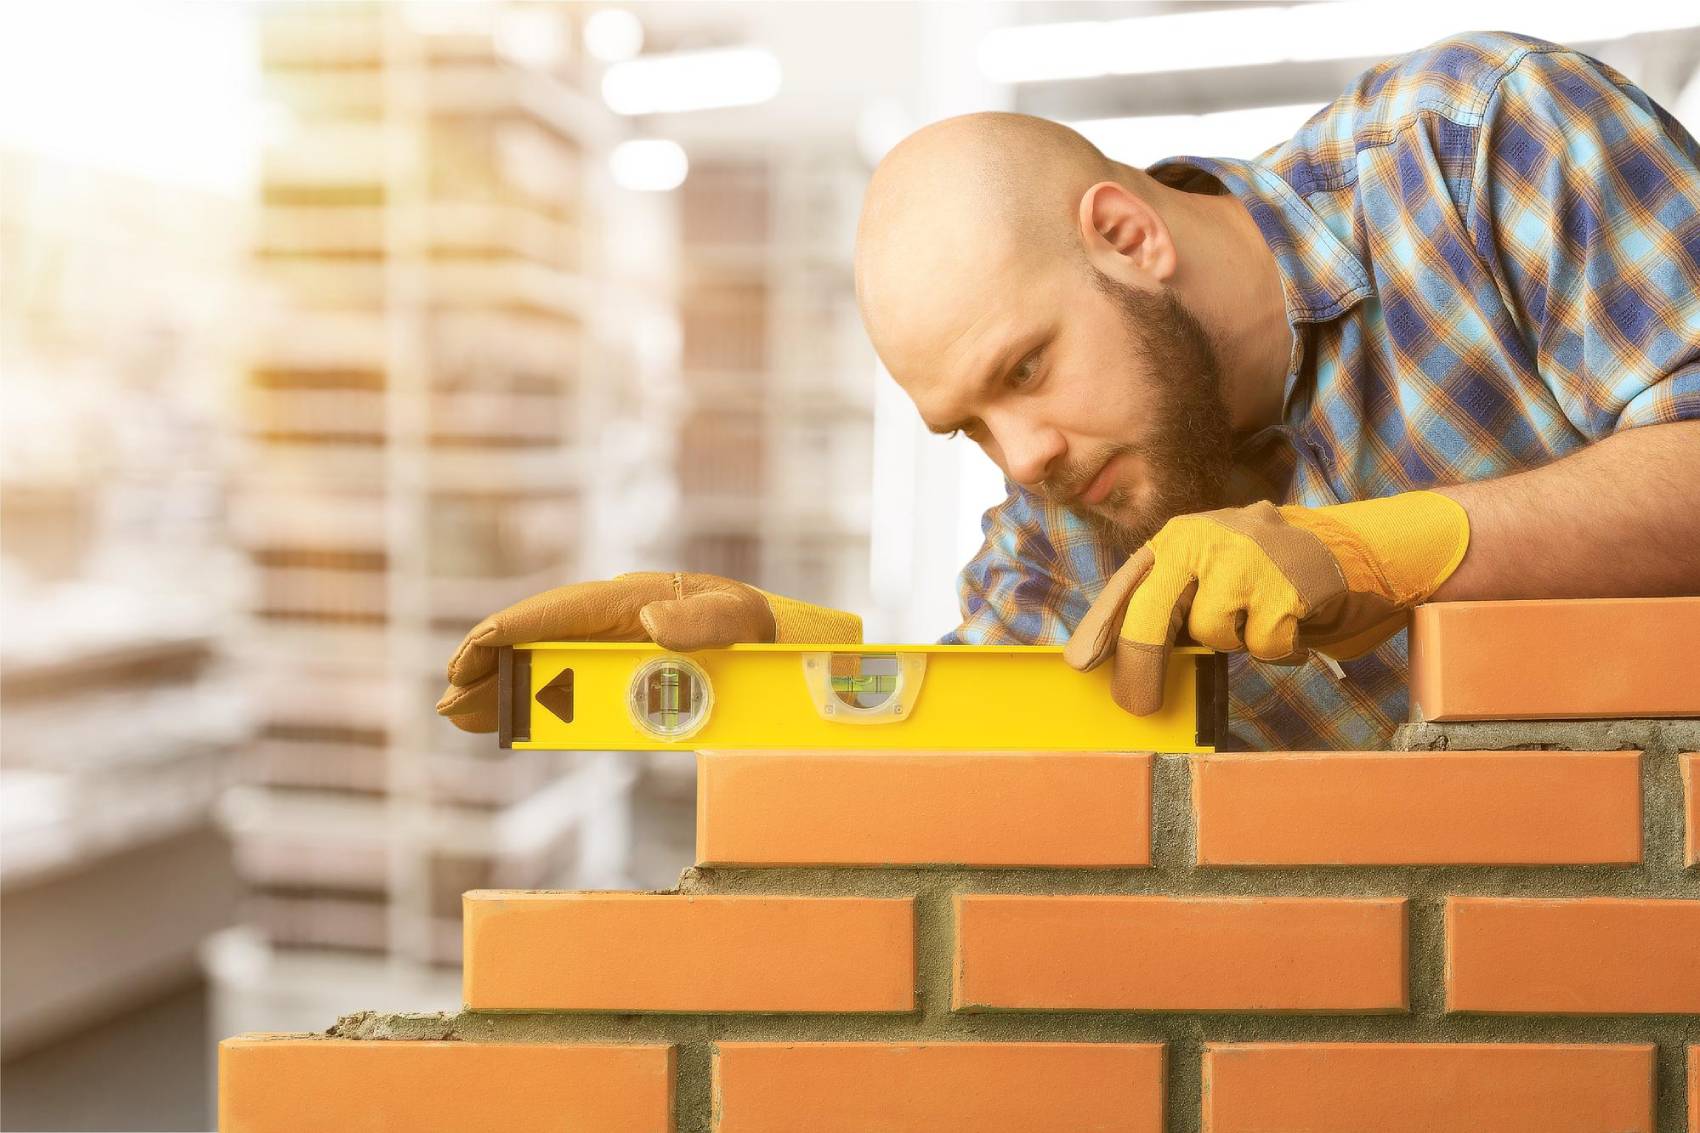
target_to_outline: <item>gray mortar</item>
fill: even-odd
[[[329,1038],[381,1041],[386,1040],[451,1041],[459,1039],[456,1029],[458,1016],[442,1012],[398,1014],[389,1015],[367,1010],[341,1016],[324,1034]]]
[[[912,898],[915,902],[917,1009],[896,1014],[691,1014],[562,1012],[360,1013],[342,1017],[325,1035],[360,1040],[456,1040],[480,1042],[669,1043],[677,1045],[675,1128],[681,1133],[705,1133],[712,1127],[711,1055],[719,1041],[809,1042],[851,1041],[1157,1042],[1167,1044],[1166,1133],[1198,1133],[1203,1044],[1221,1042],[1481,1042],[1657,1044],[1655,1133],[1685,1133],[1686,1046],[1700,1042],[1700,1015],[1447,1015],[1443,1007],[1443,908],[1447,895],[1700,897],[1700,870],[1684,870],[1680,859],[1683,797],[1674,753],[1700,749],[1700,721],[1640,721],[1420,724],[1400,728],[1393,745],[1403,751],[1520,749],[1643,750],[1644,864],[1627,866],[1246,868],[1192,866],[1196,846],[1188,756],[1160,755],[1153,763],[1153,865],[1139,869],[821,868],[693,868],[683,871],[675,893],[827,895]],[[1135,893],[1210,896],[1397,896],[1409,900],[1410,1011],[1396,1014],[950,1011],[954,896],[967,893],[1056,894]]]
[[[1635,748],[1658,752],[1700,751],[1700,719],[1627,719],[1615,720],[1483,721],[1405,724],[1397,728],[1390,747],[1395,750],[1503,750],[1507,749],[1616,750]]]

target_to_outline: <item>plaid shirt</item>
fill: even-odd
[[[1279,263],[1293,346],[1280,421],[1235,445],[1236,475],[1255,497],[1315,507],[1503,475],[1540,465],[1627,427],[1700,417],[1700,146],[1669,114],[1610,67],[1575,51],[1508,33],[1475,33],[1452,38],[1371,68],[1288,140],[1250,161],[1177,157],[1148,170],[1173,187],[1231,191],[1249,210]],[[957,583],[965,621],[944,643],[1058,643],[1064,641],[1120,562],[1068,511],[1010,483],[1009,496],[982,519],[986,540]],[[1403,632],[1335,676],[1315,659],[1296,667],[1271,666],[1239,653],[1231,659],[1230,728],[1252,749],[1382,748],[1408,709],[1406,640]]]

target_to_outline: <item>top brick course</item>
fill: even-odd
[[[1415,613],[1410,635],[1411,709],[1413,720],[1442,721],[1670,717],[1700,716],[1700,597],[1439,603],[1420,606]]]

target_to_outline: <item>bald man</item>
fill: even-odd
[[[959,580],[965,621],[947,643],[1065,642],[1075,665],[1115,664],[1114,695],[1135,713],[1157,707],[1167,649],[1181,631],[1216,650],[1233,651],[1231,727],[1248,747],[1380,747],[1407,712],[1404,627],[1421,601],[1700,593],[1700,214],[1700,150],[1687,132],[1625,78],[1590,57],[1526,37],[1481,33],[1448,40],[1372,68],[1289,140],[1252,162],[1175,157],[1143,171],[1112,161],[1063,125],[1011,114],[974,114],[925,127],[895,148],[874,172],[858,236],[855,276],[868,333],[930,430],[975,442],[1006,475],[1009,497],[985,516],[986,543]]]
[[[1014,114],[971,114],[923,128],[887,154],[870,181],[855,250],[856,292],[875,348],[930,430],[974,442],[1004,472],[1009,496],[984,516],[985,544],[959,579],[964,621],[945,643],[1062,643],[1077,668],[1113,664],[1112,696],[1135,714],[1160,707],[1162,667],[1179,634],[1232,654],[1230,725],[1242,747],[1379,748],[1406,713],[1405,624],[1421,601],[1700,593],[1700,146],[1643,92],[1593,58],[1523,36],[1486,33],[1457,37],[1373,67],[1289,140],[1253,161],[1175,157],[1142,171],[1111,160],[1063,125]],[[457,651],[440,711],[464,728],[493,729],[493,645],[535,638],[653,639],[679,648],[753,640],[856,640],[855,619],[707,576],[650,574],[559,588],[486,618]]]

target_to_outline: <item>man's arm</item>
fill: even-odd
[[[1483,113],[1468,223],[1474,243],[1523,327],[1542,380],[1575,430],[1593,443],[1550,464],[1490,481],[1435,488],[1465,508],[1471,527],[1467,555],[1430,600],[1635,596],[1700,593],[1700,422],[1700,203],[1700,148],[1677,122],[1619,74],[1585,55],[1562,49],[1531,52],[1503,77]]]
[[[1457,569],[1429,600],[1440,601],[1700,594],[1700,420],[1627,429],[1542,467],[1492,480],[1435,488],[1464,507],[1470,522],[1469,549]]]

